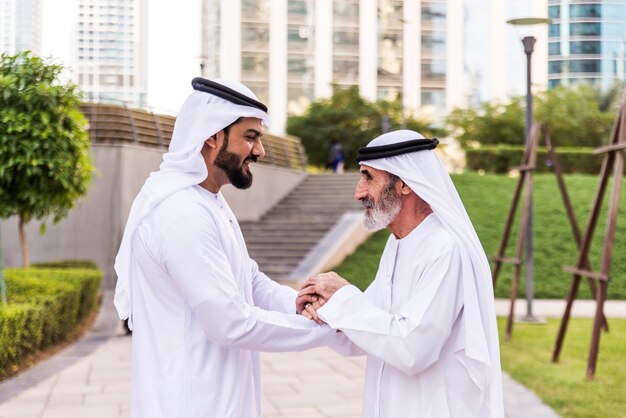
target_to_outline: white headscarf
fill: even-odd
[[[255,107],[239,105],[209,93],[193,90],[182,106],[176,120],[168,153],[164,154],[162,162],[158,171],[151,173],[135,199],[131,208],[119,251],[116,257],[115,266],[117,281],[114,300],[120,319],[130,318],[131,311],[130,284],[133,278],[131,244],[133,234],[144,217],[163,200],[177,191],[200,183],[205,180],[208,174],[207,168],[201,152],[204,142],[209,138],[242,117],[260,118],[267,127],[271,123],[268,114]],[[221,84],[258,101],[253,92],[240,83],[217,78],[214,82]]]
[[[483,393],[483,402],[489,403],[493,416],[503,416],[499,345],[494,302],[494,297],[490,267],[483,248],[453,183],[443,165],[433,150],[423,150],[390,157],[367,160],[360,163],[398,176],[422,199],[429,204],[434,214],[453,237],[457,239],[462,255],[462,277],[464,301],[465,354],[471,360],[464,365]],[[408,130],[400,130],[381,135],[370,142],[367,147],[382,146],[425,138],[420,133]],[[485,389],[490,387],[489,394]]]

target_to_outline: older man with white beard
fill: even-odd
[[[303,314],[311,319],[320,320],[345,334],[360,351],[368,356],[363,409],[365,417],[503,417],[499,349],[489,265],[475,231],[450,178],[433,150],[439,141],[427,139],[417,132],[402,130],[381,135],[359,151],[360,177],[354,196],[366,208],[364,223],[369,230],[388,228],[391,233],[383,253],[375,279],[364,293],[333,272],[320,274],[305,280],[297,303],[305,307]]]

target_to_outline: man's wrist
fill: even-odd
[[[320,318],[330,325],[332,328],[332,323],[335,316],[339,315],[342,308],[346,301],[356,294],[361,294],[361,291],[353,285],[347,284],[336,291],[333,295],[317,312]]]

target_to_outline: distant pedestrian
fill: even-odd
[[[329,159],[330,168],[332,169],[333,173],[343,173],[344,169],[345,155],[342,146],[335,140],[331,140],[331,147]]]

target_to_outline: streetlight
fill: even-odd
[[[526,229],[525,246],[525,262],[527,311],[523,321],[532,322],[538,322],[537,318],[534,317],[532,311],[532,303],[534,292],[534,273],[532,232],[533,228],[533,193],[532,188],[528,190],[530,211],[528,214],[528,228]],[[526,108],[524,136],[525,136],[525,147],[529,147],[530,137],[530,132],[532,121],[531,61],[531,58],[536,40],[533,36],[525,36],[522,41],[527,60]],[[541,24],[549,24],[552,20],[545,18],[521,18],[517,19],[507,20],[507,24],[523,26]]]

